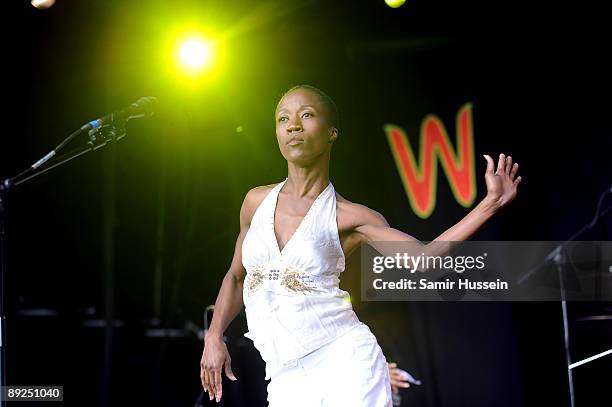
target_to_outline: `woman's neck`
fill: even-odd
[[[329,166],[328,162],[321,165],[317,165],[312,167],[301,167],[289,162],[288,165],[288,178],[283,189],[285,191],[295,197],[318,196],[329,184]]]

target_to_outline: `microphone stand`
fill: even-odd
[[[116,122],[92,129],[87,125],[83,126],[69,136],[53,150],[24,171],[13,177],[0,180],[0,384],[3,390],[6,385],[6,338],[7,320],[5,312],[4,277],[6,269],[5,244],[5,229],[6,211],[5,204],[7,195],[13,188],[26,182],[50,170],[89,152],[94,151],[108,144],[119,140],[127,134],[125,127],[127,121]],[[68,143],[88,130],[88,142],[84,145],[54,159],[58,152],[64,148]],[[7,404],[2,390],[0,394],[0,407],[4,407]],[[113,328],[113,324],[107,322],[107,331]],[[112,337],[112,334],[106,333],[106,338]],[[105,349],[108,353],[108,343]]]
[[[586,231],[591,229],[608,213],[612,210],[612,206],[601,212],[601,207],[604,199],[607,194],[612,192],[612,187],[603,191],[599,199],[594,219],[576,232],[568,239],[560,244],[547,255],[541,264],[533,268],[519,279],[516,283],[520,284],[551,260],[554,262],[559,280],[559,285],[561,297],[561,306],[563,323],[564,341],[564,349],[567,371],[569,402],[570,407],[575,407],[573,376],[572,369],[578,365],[571,362],[568,313],[564,279],[566,274],[565,270],[567,246]],[[604,356],[609,353],[604,352],[597,357]],[[582,364],[595,359],[595,357],[582,363]]]

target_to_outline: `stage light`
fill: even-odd
[[[52,6],[55,2],[55,0],[31,0],[31,5],[38,9],[46,9]]]
[[[224,71],[226,47],[221,35],[212,26],[204,27],[198,24],[183,23],[174,28],[170,27],[163,48],[163,61],[170,80],[176,84],[180,84],[181,88],[194,90],[209,86],[214,83],[218,84]]]
[[[213,45],[211,41],[207,41],[201,38],[193,37],[183,41],[179,47],[178,52],[178,56],[180,63],[184,69],[192,73],[197,73],[206,69],[212,64],[213,54]]]
[[[405,3],[405,0],[385,0],[385,2],[388,6],[393,8],[397,8],[401,6]]]

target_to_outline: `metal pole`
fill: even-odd
[[[575,407],[573,380],[573,373],[571,367],[570,345],[569,340],[569,328],[567,308],[567,304],[565,295],[564,278],[563,267],[564,269],[565,257],[564,248],[560,246],[557,251],[554,257],[554,260],[556,264],[559,279],[561,298],[561,303],[563,320],[564,336],[564,342],[566,363],[568,383],[570,407]]]

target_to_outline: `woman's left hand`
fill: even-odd
[[[489,155],[483,155],[487,161],[487,167],[485,177],[487,192],[485,199],[490,200],[496,204],[500,208],[511,202],[515,197],[517,193],[517,187],[521,180],[521,176],[516,177],[518,170],[518,164],[512,162],[512,157],[500,154],[496,171],[494,171],[494,161]]]

